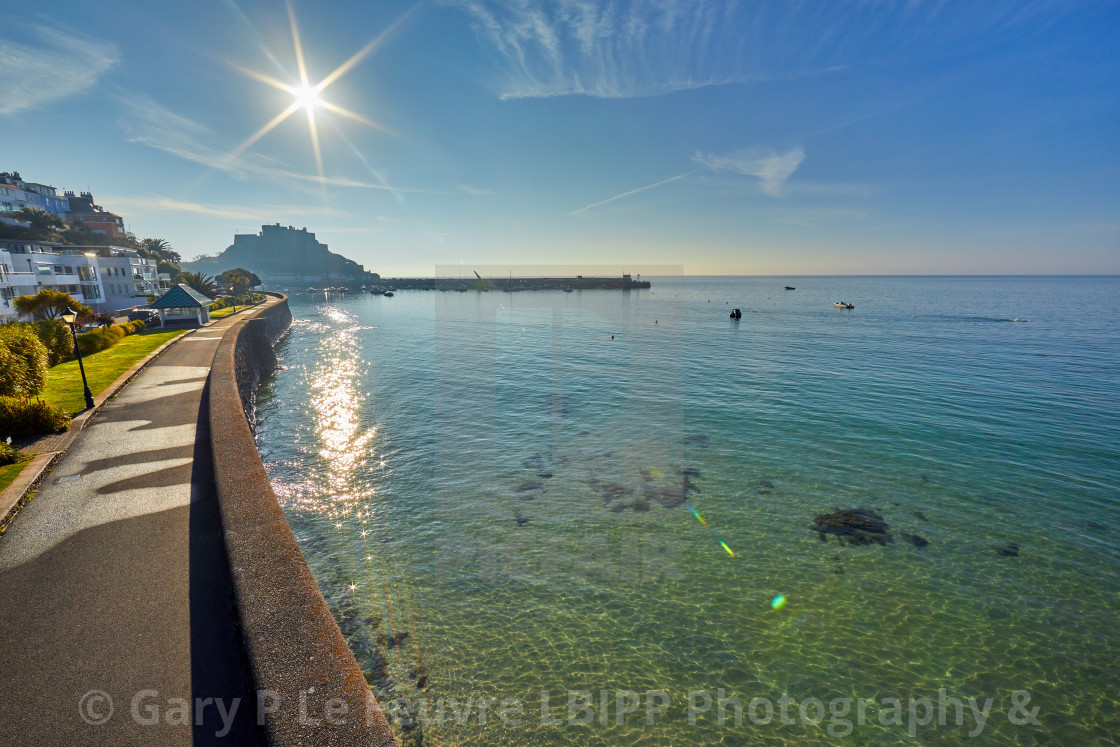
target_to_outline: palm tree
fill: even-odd
[[[214,298],[217,294],[217,289],[213,278],[202,273],[190,272],[181,272],[178,277],[178,282],[187,285],[202,294],[210,298]]]
[[[175,251],[167,240],[160,238],[145,238],[140,243],[141,249],[148,258],[166,261],[178,264],[182,261],[179,253]]]
[[[38,208],[24,207],[12,214],[14,218],[30,224],[30,230],[44,239],[48,239],[67,227],[61,218],[51,213]]]

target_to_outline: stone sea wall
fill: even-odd
[[[398,745],[389,725],[310,572],[264,470],[246,414],[252,410],[257,385],[274,370],[277,361],[271,345],[285,333],[292,320],[285,296],[280,302],[266,307],[227,331],[216,353],[210,376],[210,422],[216,486],[243,637],[258,695],[256,707],[268,744],[285,746],[333,744]]]

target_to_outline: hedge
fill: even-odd
[[[0,435],[19,437],[61,432],[69,430],[70,418],[62,409],[38,399],[27,399],[7,397],[0,397]]]
[[[77,336],[78,346],[83,356],[91,355],[111,347],[126,335],[132,334],[144,330],[144,323],[141,319],[120,325],[114,325],[110,327],[100,328]]]
[[[29,397],[38,394],[45,384],[48,362],[47,349],[34,332],[25,325],[0,325],[0,396],[19,397]]]

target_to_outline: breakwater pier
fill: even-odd
[[[472,276],[468,278],[383,278],[378,285],[393,289],[452,291],[487,290],[507,292],[542,290],[618,290],[647,289],[651,287],[650,281],[625,275],[618,277],[484,277]]]

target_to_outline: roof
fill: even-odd
[[[184,284],[180,283],[170,289],[161,297],[149,305],[150,308],[195,307],[210,306],[215,301]]]

